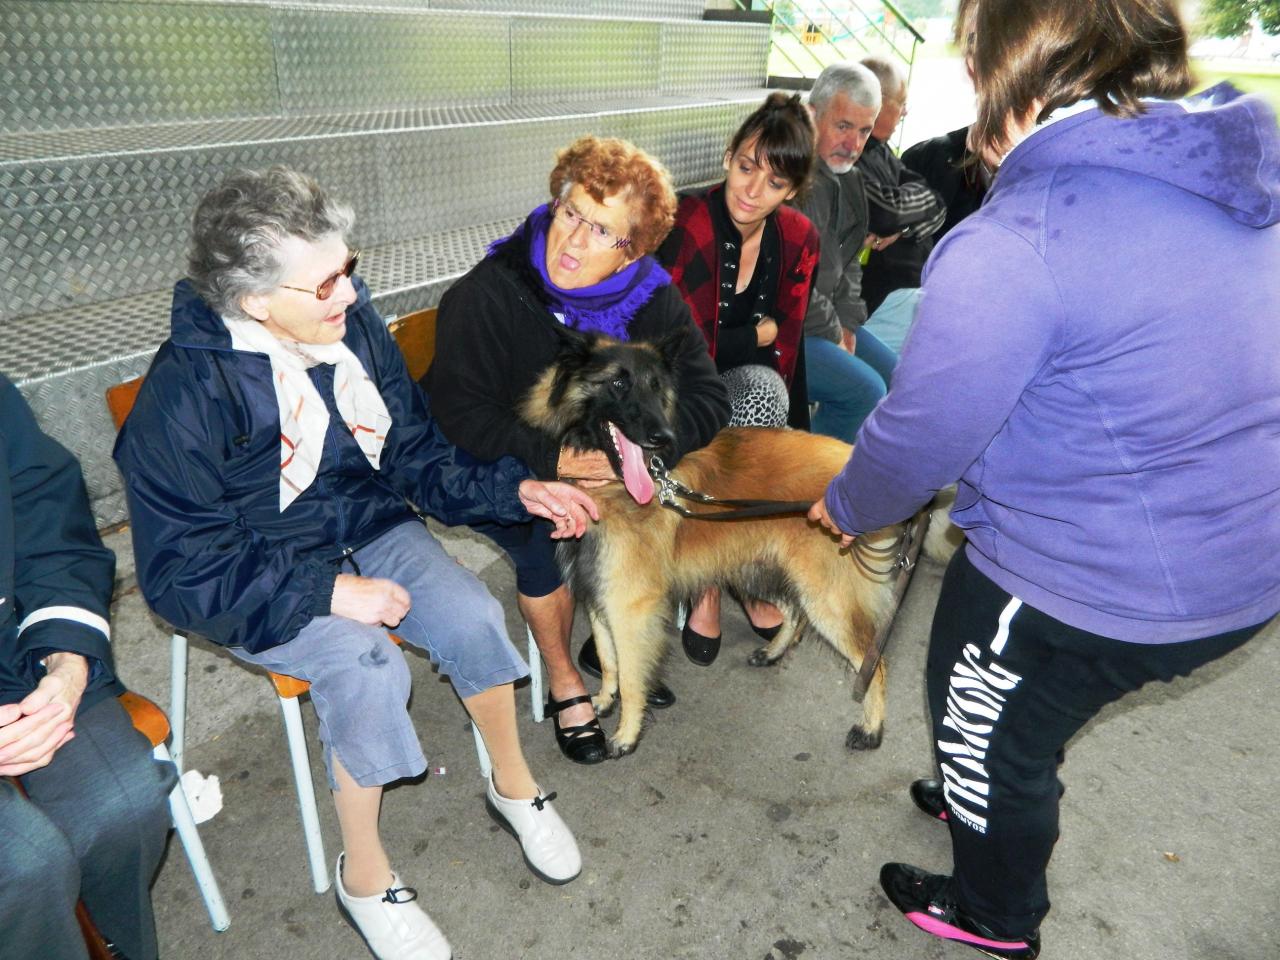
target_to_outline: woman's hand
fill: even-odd
[[[336,577],[331,604],[331,614],[344,617],[373,626],[395,627],[401,622],[411,607],[410,596],[402,586],[392,580],[344,574],[340,574]]]
[[[771,345],[776,341],[778,334],[778,323],[772,318],[767,316],[760,319],[757,323],[756,328],[757,347],[766,347]]]
[[[18,703],[0,706],[0,776],[19,776],[47,765],[60,747],[74,737],[74,718],[88,680],[89,670],[86,657],[70,652],[56,652],[46,658],[46,674],[31,693]]]
[[[579,538],[586,532],[588,519],[595,522],[599,520],[598,508],[590,496],[577,487],[559,482],[542,482],[528,478],[519,485],[518,494],[522,503],[530,514],[552,521],[556,525],[551,535],[553,539]]]
[[[569,447],[563,447],[560,452],[557,467],[557,477],[585,482],[580,485],[587,487],[599,486],[607,482],[619,479],[605,452],[597,450],[579,450]]]
[[[807,515],[808,519],[819,524],[838,537],[842,548],[849,547],[855,538],[852,534],[844,533],[831,517],[825,505],[825,498],[819,498],[811,507]]]

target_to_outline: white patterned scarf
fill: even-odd
[[[277,338],[257,320],[222,318],[231,335],[233,349],[268,355],[280,418],[280,509],[281,513],[316,479],[330,419],[329,411],[306,370],[323,362],[335,366],[333,385],[336,405],[345,425],[374,469],[379,469],[381,452],[392,421],[383,399],[358,358],[344,343],[308,344]]]

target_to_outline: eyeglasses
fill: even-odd
[[[587,225],[589,241],[599,248],[623,249],[631,244],[630,237],[616,237],[607,227],[589,220],[568,202],[555,199],[552,205],[553,214],[572,232],[581,224]]]
[[[317,300],[326,300],[330,298],[339,279],[344,276],[350,278],[356,270],[361,253],[360,249],[352,252],[350,257],[344,265],[342,269],[328,277],[313,289],[281,284],[281,288],[307,293],[313,293]]]

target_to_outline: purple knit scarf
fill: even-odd
[[[650,300],[657,289],[672,282],[669,273],[650,255],[641,257],[620,271],[589,287],[566,289],[558,286],[550,279],[546,267],[546,238],[551,219],[550,206],[545,204],[535,209],[526,220],[511,236],[494,242],[488,249],[489,255],[509,240],[526,239],[530,262],[541,282],[543,292],[555,312],[563,313],[567,325],[576,330],[602,333],[624,342],[629,339],[628,325],[638,310]]]

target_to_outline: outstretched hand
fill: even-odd
[[[819,524],[838,537],[842,548],[847,548],[853,543],[854,535],[849,534],[840,529],[827,510],[824,498],[819,498],[811,507],[807,515],[808,519]]]
[[[74,718],[88,680],[88,663],[82,655],[60,651],[46,658],[46,674],[31,693],[18,703],[0,706],[0,776],[19,776],[48,765],[59,748],[74,737]]]
[[[585,533],[589,521],[598,521],[599,513],[596,504],[586,492],[572,485],[555,481],[549,483],[526,478],[519,486],[518,494],[522,504],[531,515],[550,520],[556,525],[551,535],[553,539],[579,538]]]

